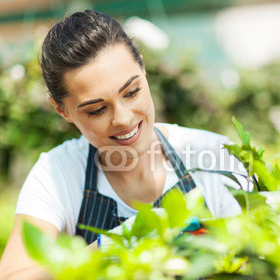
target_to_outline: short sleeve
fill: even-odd
[[[48,222],[57,227],[59,231],[67,232],[70,235],[74,235],[83,197],[85,178],[85,174],[89,144],[82,135],[79,139],[75,139],[68,140],[46,153],[42,153],[38,160],[30,172],[23,186],[19,196],[16,208],[16,214],[25,214]]]

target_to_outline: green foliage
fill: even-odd
[[[153,233],[156,232],[159,234],[163,234],[163,226],[160,220],[156,214],[152,210],[152,206],[148,204],[149,205],[142,205],[139,209],[139,211],[131,230],[131,236],[136,236],[137,240],[143,237]]]
[[[179,228],[177,229],[181,229],[189,215],[189,211],[186,206],[186,202],[182,196],[178,191],[174,191],[172,190],[165,198],[162,205],[165,210],[167,214],[170,228],[174,229]],[[173,202],[176,201],[176,204]],[[180,215],[177,214],[180,213]]]
[[[176,227],[183,224],[197,213],[198,208],[202,212],[207,211],[204,204],[198,203],[192,208],[188,208],[186,218],[177,223],[175,228],[170,227],[169,218],[166,219],[167,213],[178,216],[182,214],[181,210],[186,209],[186,205],[193,204],[193,195],[182,196],[179,192],[169,193],[167,200],[175,199],[172,203],[182,205],[172,210],[168,206],[161,213],[153,212],[151,208],[145,208],[146,212],[154,213],[162,225],[167,225],[163,229],[163,235],[158,234],[150,235],[151,230],[142,231],[142,235],[128,247],[126,242],[121,243],[114,243],[108,248],[102,248],[95,252],[90,252],[80,238],[62,235],[57,242],[51,240],[30,225],[24,224],[24,239],[30,255],[47,267],[55,279],[178,279],[175,277],[181,276],[185,279],[196,279],[203,276],[213,279],[278,279],[280,264],[279,258],[280,248],[278,243],[279,237],[279,207],[274,208],[264,203],[264,198],[258,193],[246,193],[248,204],[243,205],[243,214],[233,218],[213,220],[209,219],[203,220],[203,225],[209,230],[210,234],[198,237],[188,234],[180,234]],[[140,224],[146,229],[150,229],[153,218],[149,219],[146,215],[145,224],[143,219]],[[138,225],[127,230],[126,235],[133,236]],[[194,192],[198,202],[203,198],[195,191]],[[128,236],[118,235],[125,240]],[[157,231],[157,224],[153,229]],[[185,202],[183,207],[182,200]]]
[[[23,239],[28,249],[28,253],[33,259],[49,268],[53,275],[62,275],[62,279],[66,279],[65,276],[72,273],[77,277],[75,270],[82,267],[87,264],[90,259],[90,253],[85,249],[86,245],[84,239],[77,237],[71,238],[66,235],[60,236],[56,242],[52,239],[46,235],[42,234],[42,232],[31,224],[24,222],[23,227]],[[81,279],[81,278],[70,278],[68,279]],[[82,278],[83,280],[88,278]]]
[[[275,62],[258,69],[250,70],[239,69],[238,74],[240,78],[240,82],[237,88],[233,90],[227,90],[217,85],[206,79],[202,69],[200,69],[197,62],[194,54],[190,52],[183,53],[180,63],[176,64],[161,57],[156,53],[149,50],[144,50],[145,63],[147,70],[150,88],[156,107],[158,120],[174,123],[184,126],[204,129],[224,134],[232,134],[233,131],[228,124],[228,120],[233,114],[249,129],[254,137],[258,142],[273,145],[279,143],[280,133],[277,118],[280,111],[280,81],[279,77],[280,71],[280,62]]]
[[[252,176],[255,189],[266,190],[274,191],[279,189],[280,185],[280,170],[278,164],[276,164],[272,167],[266,164],[263,157],[264,151],[263,147],[256,150],[256,148],[251,146],[250,141],[250,137],[249,133],[243,130],[243,126],[233,117],[232,121],[233,121],[242,143],[241,145],[224,145],[227,150],[242,162],[248,171],[249,180]],[[258,178],[257,181],[255,176],[254,178],[255,174]]]
[[[257,70],[246,71],[240,70],[240,86],[235,90],[228,91],[222,88],[214,87],[203,75],[202,69],[199,68],[194,54],[190,52],[183,53],[181,61],[177,65],[172,61],[167,60],[164,53],[160,54],[144,48],[143,52],[150,90],[155,104],[157,120],[189,127],[200,128],[228,135],[232,132],[227,121],[231,115],[235,115],[251,132],[259,142],[274,144],[279,142],[279,136],[274,115],[280,110],[278,104],[280,104],[279,91],[280,87],[279,76],[279,64],[275,63]],[[47,90],[42,79],[41,72],[37,59],[38,46],[29,54],[29,60],[22,60],[18,59],[0,69],[0,163],[2,176],[8,176],[13,154],[33,154],[34,158],[38,158],[38,153],[50,149],[68,139],[80,135],[61,118],[57,115],[47,101],[46,94]],[[25,74],[20,78],[14,78],[15,66],[25,70]]]
[[[249,133],[244,131],[243,128],[243,127],[233,116],[232,120],[235,126],[240,138],[242,141],[242,143],[245,148],[250,147],[250,137]]]
[[[61,143],[65,140],[79,135],[78,133],[65,122],[62,118],[58,116],[48,103],[46,94],[47,90],[43,82],[39,65],[34,54],[31,60],[24,61],[20,64],[12,64],[4,68],[0,69],[0,164],[2,173],[9,172],[10,157],[14,154],[19,153],[24,153],[29,154],[37,150],[36,159],[39,152],[53,147]],[[33,51],[37,54],[37,49]],[[6,176],[9,174],[0,174]]]
[[[143,53],[150,90],[155,104],[157,119],[163,121],[170,123],[176,123],[183,126],[208,129],[214,131],[221,131],[221,121],[225,115],[223,107],[209,84],[205,82],[202,71],[199,68],[193,53],[189,52],[183,53],[179,63],[177,65],[172,61],[167,61],[156,53],[150,50],[144,49]]]
[[[273,144],[279,142],[279,128],[277,128],[277,112],[279,111],[280,97],[279,93],[280,87],[279,73],[280,75],[280,65],[279,60],[257,69],[251,70],[246,70],[242,69],[239,71],[240,81],[238,88],[234,91],[234,95],[227,108],[231,115],[235,115],[260,143]],[[276,112],[274,116],[273,112]]]
[[[241,190],[232,192],[242,208],[242,214],[232,218],[222,219],[212,219],[209,211],[206,207],[201,193],[196,189],[184,195],[177,189],[172,189],[165,197],[162,204],[163,208],[155,210],[151,205],[137,204],[139,211],[132,226],[122,225],[122,231],[118,233],[109,232],[91,227],[80,225],[81,228],[105,235],[112,241],[109,246],[102,246],[95,252],[90,251],[81,238],[64,235],[59,236],[57,241],[51,239],[29,224],[25,223],[23,229],[23,238],[30,256],[47,268],[54,278],[59,280],[94,279],[180,279],[190,280],[204,277],[212,279],[280,279],[280,259],[279,226],[280,203],[269,205],[265,203],[266,198],[259,192],[246,193]],[[263,184],[263,188],[274,190],[279,186],[279,169],[277,165],[270,169],[266,166],[263,156],[263,149],[257,150],[251,147],[249,134],[243,130],[242,125],[233,118],[237,131],[242,142],[241,146],[235,145],[226,146],[230,152],[246,163],[248,159],[244,152],[252,154],[252,162],[246,166],[248,171],[253,168],[249,176],[256,175],[255,183]],[[209,233],[199,236],[182,232],[192,221],[193,217],[197,217],[201,225]],[[270,178],[262,179],[264,170]],[[273,181],[278,184],[272,186]],[[257,161],[257,167],[254,166]]]
[[[14,219],[14,211],[16,204],[16,202],[19,191],[11,188],[8,188],[4,190],[2,190],[0,185],[0,259],[2,255],[7,242],[8,238],[12,231]]]

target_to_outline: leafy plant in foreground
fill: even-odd
[[[56,241],[52,240],[31,225],[25,222],[23,231],[24,241],[31,256],[48,269],[55,279],[63,280],[80,279],[195,279],[203,277],[210,279],[280,279],[280,230],[279,221],[280,209],[279,204],[269,205],[265,203],[266,198],[258,190],[277,190],[279,186],[279,168],[277,164],[272,167],[268,166],[263,157],[263,149],[257,150],[250,145],[250,136],[234,118],[233,120],[242,141],[241,145],[230,145],[226,146],[230,153],[240,159],[248,170],[248,180],[254,177],[254,192],[233,191],[242,208],[242,214],[232,218],[213,220],[198,189],[196,189],[185,195],[177,190],[171,191],[167,194],[160,209],[152,209],[151,205],[137,205],[139,211],[132,224],[123,223],[118,233],[104,231],[99,229],[82,226],[98,233],[105,235],[112,240],[109,246],[104,246],[93,252],[87,249],[85,243],[81,238],[62,235]],[[195,217],[209,233],[199,236],[188,233],[182,233]]]

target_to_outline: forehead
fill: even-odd
[[[99,95],[103,93],[105,94],[111,91],[116,91],[132,76],[137,74],[141,75],[141,67],[133,58],[129,50],[124,45],[114,45],[116,46],[111,46],[105,49],[93,60],[81,67],[67,71],[64,75],[64,82],[68,91],[71,96],[81,96],[84,94],[95,93]]]

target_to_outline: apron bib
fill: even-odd
[[[105,230],[110,230],[119,225],[129,217],[120,217],[118,214],[117,202],[110,197],[100,194],[97,190],[97,173],[98,169],[94,160],[97,149],[90,144],[87,163],[84,194],[78,220],[78,224],[81,224],[91,226]],[[184,193],[186,193],[196,187],[195,183],[190,175],[187,171],[181,159],[165,137],[155,126],[154,129],[159,139],[163,152],[172,165],[178,177],[178,182],[171,188],[158,198],[156,202],[154,202],[154,207],[161,207],[161,202],[167,193],[175,188]],[[96,240],[99,235],[87,230],[82,230],[76,226],[76,234],[84,238],[89,245]]]

